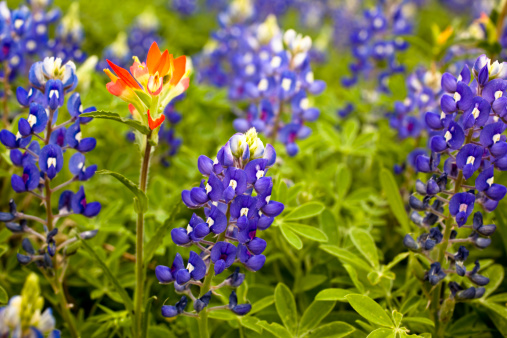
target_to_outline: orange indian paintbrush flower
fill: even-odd
[[[181,94],[188,88],[191,69],[190,60],[185,56],[181,56],[174,59],[172,54],[167,51],[161,52],[156,42],[151,45],[149,50],[146,62],[141,63],[137,57],[134,57],[134,63],[130,68],[130,72],[122,68],[107,60],[109,65],[115,74],[108,69],[103,69],[111,80],[106,86],[107,90],[112,94],[119,97],[130,104],[129,109],[132,113],[134,118],[138,119],[152,130],[160,126],[164,120],[163,109],[173,98]],[[137,110],[137,114],[133,113]]]

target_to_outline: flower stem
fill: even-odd
[[[135,321],[134,319],[136,336],[141,338],[142,332],[142,327],[144,291],[144,256],[143,258],[144,250],[144,212],[140,211],[137,216],[136,235],[136,277],[135,302]],[[146,136],[146,143],[141,167],[139,187],[145,194],[147,188],[147,183],[149,170],[151,151],[152,147],[149,141],[150,135]]]
[[[200,312],[199,317],[198,323],[199,329],[199,334],[200,338],[210,338],[208,327],[208,309],[205,309]],[[210,259],[210,264],[208,270],[208,272],[206,276],[202,286],[200,288],[199,298],[205,295],[211,288],[212,281],[214,276],[214,269],[213,271],[214,265]],[[219,235],[217,239],[217,243],[225,239],[226,230]],[[229,223],[230,215],[229,208],[228,204],[227,217],[228,225]]]
[[[63,288],[63,285],[55,275],[56,287],[56,293],[58,297],[63,319],[67,324],[70,335],[74,338],[78,338],[79,336],[73,316],[70,311],[69,305],[66,298]]]
[[[440,299],[442,290],[442,283],[438,284],[435,288],[433,292],[433,298],[431,307],[432,311],[433,319],[435,323],[435,329],[436,337],[440,337],[447,323],[439,320],[440,303]],[[449,246],[450,238],[453,226],[453,218],[450,214],[446,220],[442,243],[439,248],[438,255],[438,260],[443,268],[446,261],[446,254],[448,246]],[[454,185],[454,194],[459,193],[461,190],[463,183],[465,182],[462,171],[460,171]],[[466,137],[464,145],[471,142],[473,137],[473,129],[470,129]]]

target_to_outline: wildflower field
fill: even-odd
[[[154,0],[150,1],[8,0],[0,3],[0,338],[81,337],[217,337],[309,337],[392,338],[415,337],[507,337],[507,213],[505,197],[507,190],[507,15],[507,0]]]

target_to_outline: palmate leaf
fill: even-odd
[[[106,170],[98,170],[95,174],[104,175],[109,175],[115,178],[123,184],[134,194],[136,199],[134,205],[135,203],[135,208],[137,213],[143,213],[147,210],[148,206],[148,200],[144,192],[140,189],[139,189],[137,185],[122,175],[118,173],[112,171]]]
[[[142,124],[138,121],[124,117],[123,117],[116,113],[104,111],[97,111],[93,112],[90,112],[79,115],[81,117],[89,117],[102,119],[106,119],[116,121],[127,125],[137,130],[143,134],[148,135],[151,131],[150,129]]]

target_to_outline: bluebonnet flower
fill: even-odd
[[[0,308],[0,337],[9,337],[13,336],[23,338],[37,337],[60,338],[60,331],[55,330],[55,320],[51,308],[47,308],[43,311],[44,300],[40,295],[40,289],[37,276],[32,272],[27,278],[22,290],[21,295],[13,296],[7,305]]]
[[[95,146],[96,142],[94,138],[81,138],[81,127],[91,120],[78,117],[83,110],[79,96],[76,92],[68,99],[71,117],[68,121],[57,125],[58,111],[63,104],[65,98],[76,86],[78,81],[75,71],[75,64],[71,61],[64,64],[61,58],[48,57],[41,61],[34,63],[29,71],[30,89],[18,88],[17,93],[18,102],[28,111],[27,118],[19,118],[17,135],[7,130],[0,131],[0,142],[10,150],[10,157],[14,166],[22,168],[22,175],[13,174],[11,180],[12,189],[18,193],[29,193],[40,199],[47,208],[51,208],[50,198],[62,188],[76,181],[85,181],[91,178],[96,171],[97,165],[85,166],[85,156],[81,153],[91,151]],[[38,242],[33,244],[27,237],[21,242],[25,254],[17,253],[18,261],[22,264],[34,263],[39,267],[50,269],[54,266],[52,258],[57,256],[59,250],[65,250],[65,258],[73,253],[68,247],[77,240],[75,236],[58,232],[57,221],[74,213],[94,218],[101,210],[100,202],[87,203],[82,186],[76,193],[68,190],[62,192],[59,199],[57,215],[53,210],[46,209],[47,216],[41,217],[26,214],[17,211],[14,201],[11,201],[10,212],[1,214],[0,220],[6,223],[7,228],[13,232],[32,234]],[[68,166],[70,171],[74,176],[68,181],[56,186],[51,187],[52,180],[64,169],[64,153],[73,149],[77,151],[70,159]],[[34,221],[42,224],[44,232],[39,234],[27,225],[29,221]],[[79,234],[81,239],[89,239],[95,235],[96,231],[86,231]],[[64,126],[73,123],[68,129]],[[60,239],[66,237],[63,241],[57,244]],[[41,249],[35,250],[34,245]]]
[[[298,34],[292,29],[282,32],[278,26],[275,16],[268,16],[262,23],[253,19],[255,10],[247,6],[243,8],[233,2],[228,11],[220,17],[221,29],[212,35],[213,40],[196,59],[199,80],[208,82],[219,87],[227,87],[229,100],[248,103],[248,108],[232,123],[237,132],[245,132],[252,127],[274,140],[278,140],[284,143],[290,156],[296,155],[299,150],[295,140],[308,138],[312,130],[305,124],[317,120],[321,112],[316,108],[311,106],[311,95],[319,95],[325,88],[325,82],[314,79],[309,52],[312,45],[311,37]]]
[[[68,11],[56,28],[55,38],[49,41],[48,45],[54,55],[60,58],[65,62],[68,60],[73,60],[76,62],[81,63],[85,61],[86,57],[86,53],[83,52],[82,47],[82,43],[84,39],[84,30],[79,19],[79,3],[72,3],[69,8]]]
[[[182,15],[187,16],[194,14],[197,11],[198,7],[197,0],[172,0],[172,8],[178,12]]]
[[[187,297],[183,296],[182,296],[180,300],[174,306],[166,305],[162,306],[162,315],[165,317],[169,318],[174,317],[184,312],[185,309],[187,305]]]
[[[408,43],[400,36],[410,34],[413,29],[412,18],[405,13],[411,12],[406,9],[415,5],[410,1],[398,1],[393,3],[380,2],[374,7],[364,11],[362,17],[358,17],[352,24],[353,29],[349,36],[349,41],[354,59],[354,62],[349,65],[351,72],[351,76],[342,78],[342,84],[347,87],[353,86],[362,78],[368,79],[373,77],[377,78],[378,83],[377,90],[382,93],[389,93],[388,82],[390,76],[404,71],[405,67],[398,62],[397,53],[408,49]]]
[[[204,218],[193,214],[186,228],[176,228],[171,231],[171,236],[175,244],[182,246],[196,245],[201,251],[201,255],[191,250],[186,269],[181,255],[177,254],[171,267],[158,265],[154,273],[161,284],[174,283],[177,292],[184,293],[194,300],[194,310],[198,313],[208,306],[211,298],[210,289],[204,290],[202,280],[221,274],[236,263],[241,263],[247,270],[258,271],[264,264],[267,258],[262,254],[266,247],[266,241],[256,236],[260,230],[266,230],[284,209],[284,204],[271,200],[272,178],[265,175],[275,162],[276,154],[273,147],[269,144],[265,147],[254,129],[250,129],[246,134],[235,134],[218,152],[215,161],[204,155],[200,156],[197,162],[198,169],[204,177],[199,186],[182,192],[182,199],[185,205],[192,209],[203,209]],[[239,287],[245,278],[238,268],[219,285],[211,286],[212,291],[224,286]],[[248,304],[238,305],[236,295],[232,292],[229,305],[225,307],[239,315],[245,315],[252,307]],[[179,311],[177,306],[163,308],[163,315],[171,317],[182,313],[184,306]],[[188,284],[198,284],[204,293],[199,299],[193,296]]]
[[[418,171],[433,174],[426,182],[418,180],[416,184],[416,193],[423,196],[422,200],[414,196],[410,196],[409,203],[413,211],[409,218],[424,231],[416,242],[411,235],[405,235],[404,244],[408,249],[424,254],[433,262],[426,278],[431,284],[436,285],[448,274],[454,273],[461,277],[467,277],[480,288],[463,289],[457,282],[450,282],[451,298],[458,300],[480,298],[484,293],[484,286],[488,284],[489,279],[479,274],[480,266],[478,260],[472,271],[466,271],[465,262],[469,255],[469,250],[465,244],[472,245],[480,249],[487,248],[491,243],[490,236],[497,230],[494,224],[484,224],[482,211],[476,211],[479,205],[486,212],[492,212],[507,193],[507,187],[493,182],[495,173],[506,170],[507,148],[506,138],[503,134],[506,128],[504,114],[507,103],[504,96],[507,86],[507,67],[506,63],[493,62],[482,54],[471,67],[465,65],[457,78],[448,73],[441,76],[441,86],[444,93],[440,101],[443,122],[439,124],[436,117],[426,113],[426,128],[432,132],[429,144],[431,149],[431,157],[424,154],[416,154],[415,167]],[[447,252],[448,246],[452,247],[456,243],[462,244],[454,255]],[[465,231],[470,233],[466,236],[457,236]],[[444,165],[440,166],[440,158],[444,159]],[[467,225],[473,215],[472,225]],[[448,255],[450,260],[440,259]]]

